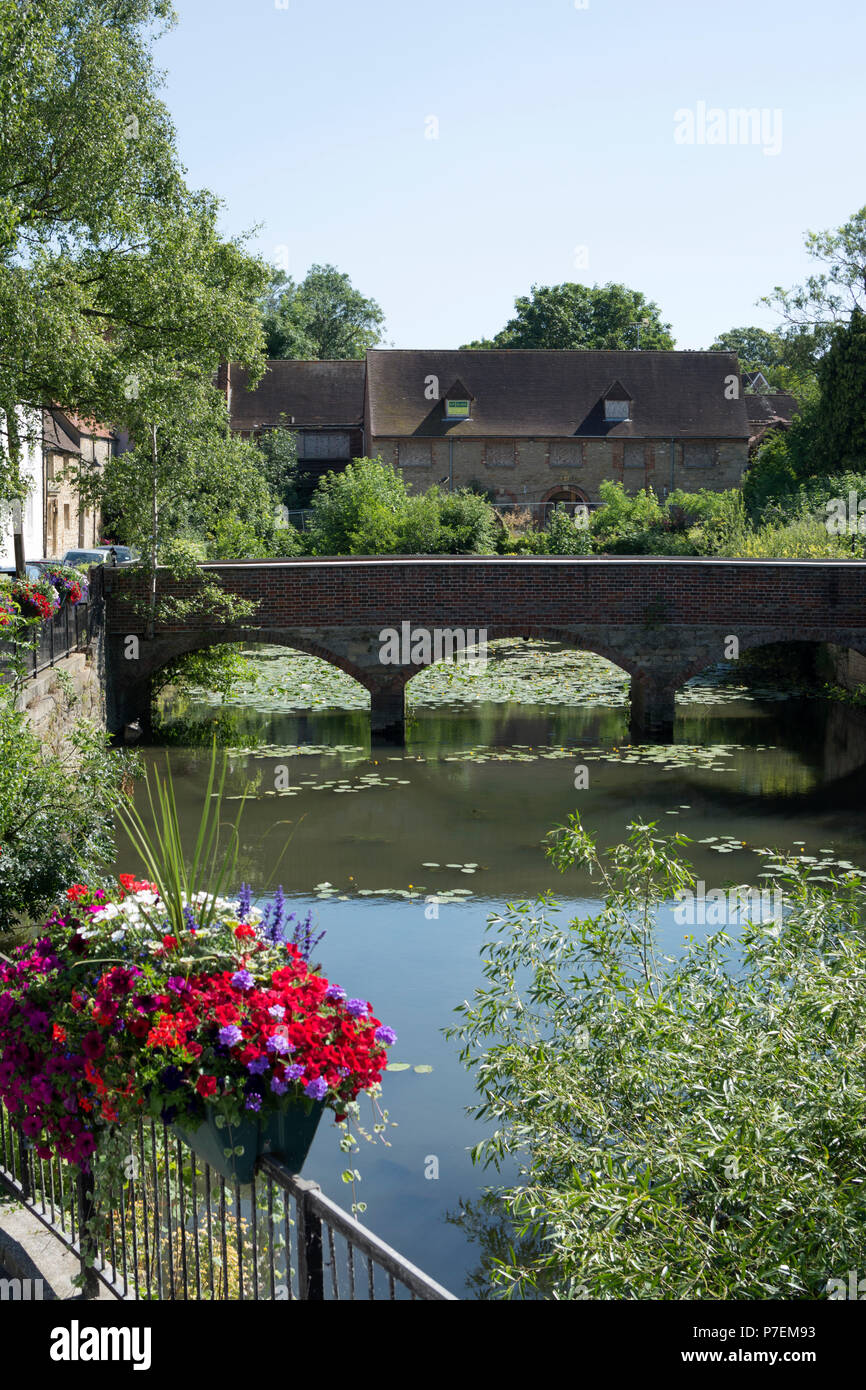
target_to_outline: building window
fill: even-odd
[[[428,440],[417,440],[413,439],[400,441],[398,448],[398,459],[400,467],[430,467],[432,463],[432,443]]]
[[[631,441],[627,440],[624,444],[624,455],[623,459],[624,467],[629,468],[639,468],[643,469],[645,466],[645,453],[643,441]]]
[[[446,418],[453,419],[468,419],[470,415],[470,401],[467,399],[452,399],[450,398],[445,400],[445,412]]]
[[[686,441],[683,447],[683,462],[685,467],[698,468],[709,468],[715,465],[717,461],[717,448],[714,444],[704,441]]]
[[[347,459],[351,457],[349,432],[325,431],[305,431],[298,434],[298,457],[307,460],[330,459]]]
[[[610,422],[617,422],[628,421],[630,417],[630,402],[627,400],[615,399],[605,399],[605,421]]]
[[[583,463],[583,457],[582,442],[568,440],[566,441],[555,441],[551,443],[549,453],[549,461],[551,468],[564,468],[581,467]]]
[[[515,441],[500,442],[487,442],[485,453],[485,462],[487,467],[496,468],[510,468],[515,466]]]

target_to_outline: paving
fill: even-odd
[[[73,1282],[80,1269],[78,1259],[39,1219],[18,1202],[0,1200],[0,1279],[15,1280],[29,1280],[32,1296],[50,1300],[80,1299],[80,1292]],[[114,1301],[108,1291],[100,1286],[99,1298]]]

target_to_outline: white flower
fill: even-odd
[[[121,929],[111,934],[110,939],[115,942],[120,941],[124,938],[125,934],[125,929],[121,928]]]
[[[147,905],[154,905],[158,900],[158,894],[151,890],[140,890],[134,894],[134,902],[141,903]]]
[[[101,922],[109,920],[119,915],[122,909],[116,904],[109,902],[106,906],[94,914],[92,918],[93,922]]]

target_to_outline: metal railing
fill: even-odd
[[[92,600],[88,599],[74,606],[67,601],[51,618],[32,628],[26,640],[16,645],[9,641],[0,641],[0,679],[11,670],[10,659],[17,653],[25,658],[25,672],[28,677],[34,677],[60,660],[87,645],[90,639],[92,610]]]
[[[492,505],[497,512],[506,514],[510,513],[518,515],[523,512],[529,512],[535,525],[546,526],[552,513],[557,509],[561,509],[571,516],[578,510],[591,512],[594,508],[588,504],[578,501],[524,502],[502,502],[496,499]]]
[[[101,1285],[120,1300],[225,1300],[252,1301],[451,1300],[455,1297],[330,1200],[315,1183],[296,1176],[275,1158],[260,1158],[252,1184],[243,1187],[220,1176],[165,1124],[143,1118],[129,1137],[122,1178],[108,1189],[97,1164],[95,1178],[60,1160],[40,1159],[6,1110],[0,1104],[0,1181],[81,1260],[84,1298],[97,1298]]]

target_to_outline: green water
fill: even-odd
[[[214,728],[230,749],[230,797],[254,785],[242,822],[241,876],[263,894],[282,885],[299,913],[310,907],[325,936],[317,953],[328,976],[367,999],[400,1036],[390,1057],[401,1069],[386,1074],[384,1103],[395,1121],[390,1147],[365,1145],[357,1160],[371,1228],[460,1296],[472,1296],[471,1275],[479,1256],[458,1217],[463,1205],[477,1198],[487,1175],[472,1167],[467,1150],[481,1135],[465,1109],[474,1098],[470,1081],[440,1030],[453,1020],[453,1008],[481,983],[479,952],[487,916],[505,903],[554,889],[571,912],[591,909],[594,887],[577,872],[562,879],[543,856],[544,834],[574,810],[602,843],[618,842],[633,818],[655,820],[663,832],[681,831],[695,840],[689,854],[707,889],[758,880],[758,847],[792,849],[814,864],[866,866],[866,816],[861,789],[866,753],[866,714],[849,706],[807,699],[771,684],[748,690],[720,671],[690,685],[680,698],[673,746],[631,747],[627,731],[627,679],[607,662],[544,643],[498,643],[485,673],[433,668],[411,682],[406,749],[370,748],[366,693],[346,676],[306,656],[274,648],[256,651],[255,677],[223,703],[204,694],[166,705],[166,732],[183,820],[197,824]],[[305,1169],[338,1201],[347,1201],[335,1135],[323,1122]],[[667,913],[659,926],[666,944],[674,948],[682,933]],[[144,757],[161,763],[163,750],[152,747]]]

